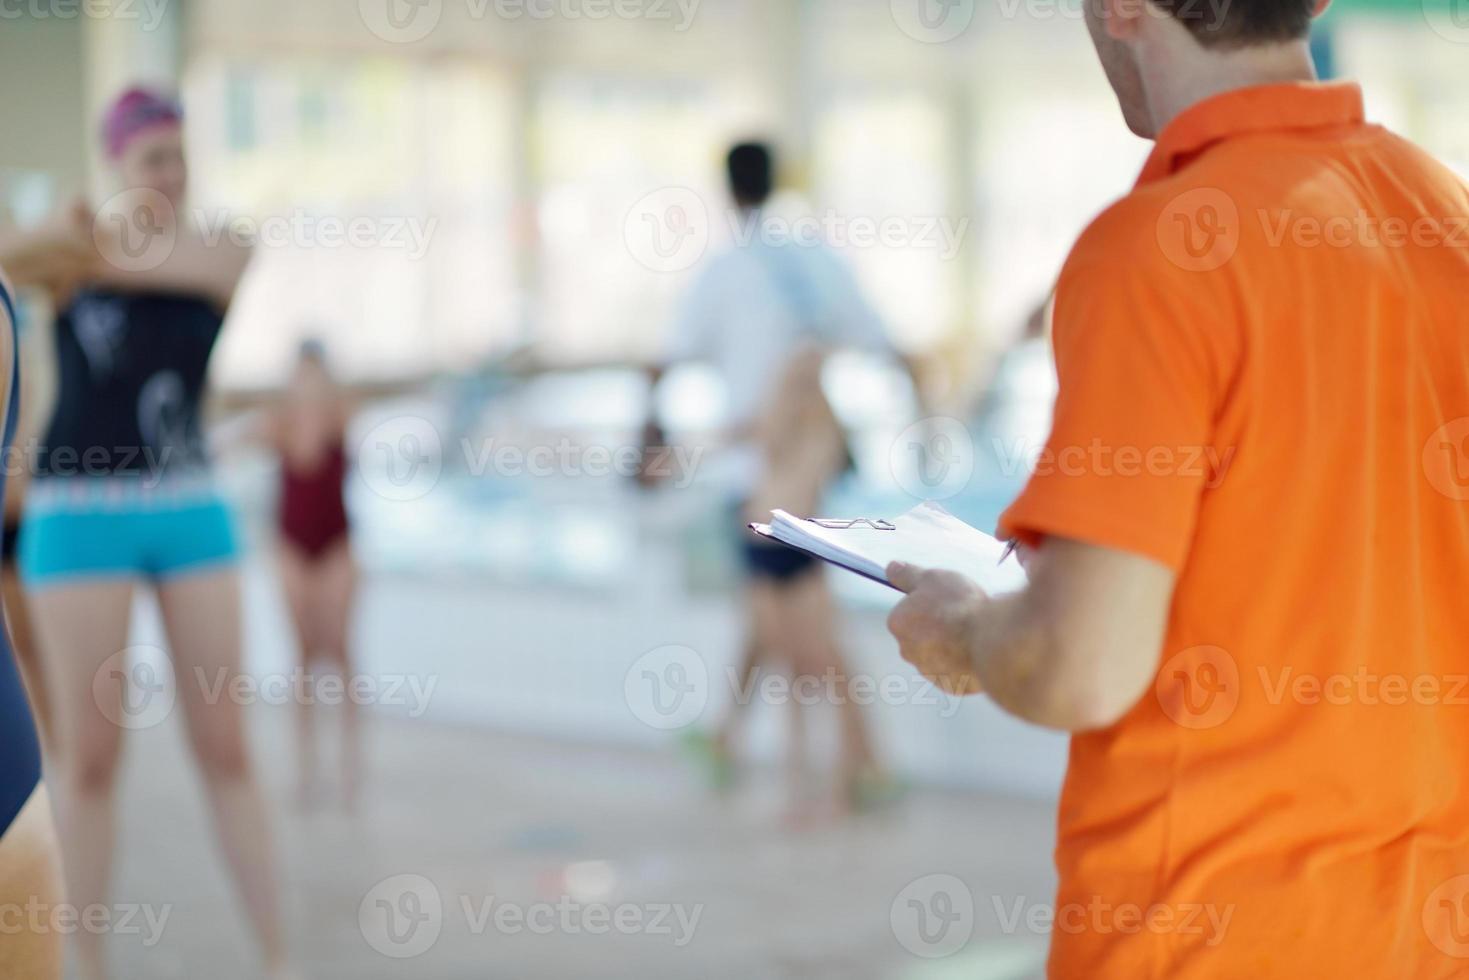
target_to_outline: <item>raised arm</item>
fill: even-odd
[[[26,230],[12,228],[0,229],[0,265],[6,269],[12,284],[21,289],[42,289],[55,301],[60,301],[80,284],[94,276],[100,263],[98,253],[91,236],[89,212],[85,204],[79,202],[59,213],[37,228]]]
[[[159,254],[142,260],[130,256],[124,248],[125,236],[138,233],[105,216],[97,222],[97,236],[102,258],[97,268],[97,281],[112,288],[125,291],[152,291],[206,297],[222,310],[228,308],[251,260],[252,250],[224,235],[213,241],[206,240],[198,231],[181,222],[169,246],[156,245]]]

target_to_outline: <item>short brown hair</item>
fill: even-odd
[[[1150,0],[1157,6],[1181,21],[1201,45],[1211,48],[1235,48],[1307,38],[1319,0]]]

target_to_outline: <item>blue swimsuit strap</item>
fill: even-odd
[[[41,761],[39,745],[25,690],[8,639],[8,631],[0,628],[0,836],[4,835],[34,792],[41,779]],[[7,455],[16,428],[19,385],[18,357],[13,354],[9,406],[4,436],[4,446]],[[17,320],[15,306],[7,290],[0,284],[0,302],[9,316],[13,353]],[[0,474],[0,505],[4,500],[3,474]]]

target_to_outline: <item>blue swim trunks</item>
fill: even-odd
[[[191,478],[171,477],[154,486],[142,479],[73,477],[37,480],[27,495],[25,517],[17,549],[21,578],[29,588],[45,588],[89,579],[136,578],[157,581],[233,566],[240,550],[229,508],[207,477]]]

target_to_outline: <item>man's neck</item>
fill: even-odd
[[[1150,107],[1155,133],[1160,133],[1177,117],[1192,106],[1223,93],[1254,86],[1303,81],[1316,81],[1318,77],[1308,44],[1301,42],[1253,48],[1210,55],[1203,59],[1189,58],[1187,70],[1167,79],[1157,78],[1148,86]]]

